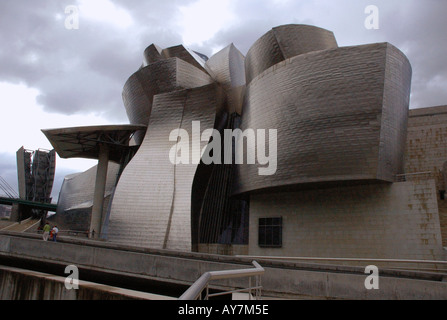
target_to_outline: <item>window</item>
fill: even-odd
[[[277,248],[282,247],[282,217],[278,218],[259,218],[259,222],[258,243],[260,247],[268,247]]]

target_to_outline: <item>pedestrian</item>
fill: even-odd
[[[43,228],[43,239],[44,241],[48,241],[49,236],[51,228],[51,227],[48,222],[47,222]]]
[[[56,242],[56,238],[59,231],[58,227],[56,226],[54,226],[52,230],[53,240],[55,242]]]

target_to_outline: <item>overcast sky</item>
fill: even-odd
[[[141,66],[143,50],[152,43],[165,47],[181,44],[210,56],[232,42],[245,55],[252,44],[261,36],[275,26],[293,23],[314,25],[333,31],[340,46],[356,45],[379,42],[390,42],[406,54],[413,67],[411,108],[447,105],[447,0],[264,0],[34,0],[0,0],[0,104],[2,122],[0,128],[0,175],[17,189],[17,178],[15,152],[22,146],[28,149],[52,148],[40,129],[87,125],[128,123],[121,97],[122,88],[128,77]],[[87,170],[96,163],[88,160],[58,160],[53,194],[56,199],[65,174]],[[378,7],[379,29],[369,29],[364,26],[370,14],[364,11],[370,4]],[[79,29],[67,29],[74,21],[65,9],[74,5],[79,11]]]

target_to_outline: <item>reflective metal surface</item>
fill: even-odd
[[[164,93],[178,90],[203,86],[212,83],[212,80],[207,73],[178,58],[175,57],[155,62],[141,69],[132,75],[127,81],[123,89],[123,100],[130,123],[147,125],[151,114],[153,99],[156,94]],[[135,137],[136,143],[140,144],[144,135],[139,133]]]
[[[328,30],[306,25],[286,25],[272,29],[253,44],[245,58],[233,44],[228,46],[209,58],[188,49],[181,45],[163,49],[154,44],[145,49],[142,67],[128,79],[123,88],[123,100],[130,123],[146,125],[148,130],[134,136],[136,145],[141,145],[136,154],[125,168],[115,189],[115,181],[107,181],[108,194],[115,190],[103,230],[110,241],[145,247],[190,251],[202,243],[247,244],[249,193],[314,184],[363,180],[374,181],[393,181],[395,175],[402,173],[412,69],[407,59],[398,49],[387,43],[338,48],[334,35]],[[190,153],[188,164],[171,162],[170,153],[178,160],[186,152],[193,152],[192,124],[200,120],[201,132],[206,129],[226,129],[277,130],[275,174],[264,176],[259,174],[260,165],[236,165],[230,164],[209,166],[193,161]],[[80,175],[69,177],[62,188],[58,215],[68,217],[67,212],[87,212],[93,198],[94,172],[90,171]],[[188,137],[169,139],[175,129],[184,129]],[[245,155],[257,154],[256,145],[243,151]],[[210,142],[199,138],[198,145],[202,151]],[[121,171],[113,166],[110,178]],[[186,150],[181,147],[181,142],[190,143]],[[266,138],[266,153],[272,147]]]
[[[407,125],[411,74],[411,67],[406,57],[389,43],[339,48],[315,52],[297,56],[268,69],[250,83],[247,88],[242,118],[242,129],[277,129],[277,172],[270,176],[262,176],[258,174],[259,165],[243,165],[237,167],[238,177],[235,193],[242,193],[275,187],[321,182],[364,180],[375,180],[394,181],[394,176],[403,172],[403,158]],[[266,146],[267,153],[271,146]],[[257,152],[253,149],[246,152]]]
[[[337,48],[337,43],[332,32],[324,29],[312,26],[290,24],[292,25],[285,25],[274,28],[268,32],[255,42],[249,50],[246,56],[245,66],[247,83],[248,84],[263,71],[280,62],[298,55],[320,50],[324,50]]]
[[[228,113],[231,114],[234,112],[241,113],[245,88],[245,70],[244,66],[245,58],[239,50],[232,44],[231,44],[215,54],[206,62],[206,65],[210,71],[214,81],[220,84],[224,88],[227,99],[228,99],[227,108]]]
[[[200,121],[201,129],[213,128],[216,116],[216,111],[221,108],[222,100],[221,89],[216,84],[193,89],[176,91],[155,96],[151,115],[147,132],[140,149],[124,171],[117,186],[113,202],[109,224],[108,239],[117,242],[154,248],[163,248],[191,251],[191,193],[194,177],[198,164],[178,164],[172,163],[169,156],[172,148],[176,145],[177,141],[170,141],[170,133],[176,129],[184,129],[192,138],[192,121]],[[201,150],[207,145],[208,141],[200,141]]]
[[[91,211],[93,204],[93,197],[95,185],[96,171],[96,165],[88,170],[82,173],[73,174],[65,177],[60,191],[56,214],[50,220],[52,224],[57,224],[61,230],[89,231]],[[119,170],[119,165],[110,161],[108,168],[105,198],[109,198],[116,183]],[[105,208],[108,207],[106,202]]]

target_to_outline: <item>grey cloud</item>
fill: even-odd
[[[48,111],[66,114],[94,112],[101,114],[113,122],[127,122],[121,96],[122,88],[127,78],[141,66],[143,50],[152,43],[167,47],[183,43],[177,24],[179,6],[186,6],[196,0],[143,1],[139,0],[110,0],[127,10],[134,19],[134,25],[125,30],[117,30],[105,24],[80,18],[80,30],[69,31],[64,28],[65,6],[78,4],[76,0],[42,0],[38,1],[20,0],[2,0],[0,4],[0,62],[0,81],[23,83],[40,91],[38,102]],[[401,49],[408,57],[413,67],[412,107],[424,107],[447,104],[447,67],[445,55],[447,51],[447,23],[445,17],[447,10],[447,1],[433,0],[344,0],[286,1],[236,0],[231,3],[235,17],[234,22],[224,28],[201,46],[194,46],[190,48],[210,56],[214,48],[222,48],[233,42],[244,55],[258,38],[275,26],[290,23],[312,24],[333,31],[340,46],[354,45],[387,41]],[[367,30],[364,26],[365,15],[364,8],[373,3],[378,6],[380,13],[380,30]],[[6,174],[15,182],[15,158],[8,160],[0,155],[0,175]],[[56,19],[58,13],[62,18]]]
[[[357,45],[378,42],[389,42],[403,51],[409,59],[413,68],[413,77],[411,107],[427,107],[437,105],[447,104],[447,90],[443,89],[447,86],[447,67],[445,56],[447,49],[447,21],[444,16],[447,11],[447,1],[430,0],[426,1],[410,0],[406,1],[394,0],[377,0],[373,3],[379,8],[380,30],[369,30],[365,28],[364,23],[367,16],[364,9],[373,2],[367,0],[309,1],[283,1],[266,3],[253,0],[236,1],[235,8],[239,15],[238,23],[221,31],[213,38],[203,44],[203,51],[215,47],[223,47],[233,42],[244,55],[257,39],[274,26],[291,23],[309,24],[318,26],[333,31],[340,46]]]
[[[18,192],[18,182],[16,164],[16,160],[15,155],[12,155],[8,153],[4,153],[0,152],[0,177],[7,181],[11,188],[15,190],[17,194]],[[0,195],[5,195],[5,193],[0,188]]]
[[[127,78],[140,67],[143,49],[153,42],[164,44],[167,39],[174,39],[176,44],[182,41],[179,34],[169,29],[169,20],[164,17],[164,24],[160,24],[156,27],[143,21],[147,16],[144,12],[150,13],[160,21],[163,17],[150,10],[149,2],[138,2],[139,6],[129,7],[131,13],[135,14],[135,27],[124,30],[118,30],[108,25],[80,18],[80,30],[66,30],[64,24],[65,15],[64,8],[76,1],[63,1],[47,0],[31,5],[29,1],[18,0],[16,1],[1,1],[0,8],[2,15],[0,22],[0,40],[9,46],[3,45],[0,51],[0,59],[4,65],[0,70],[0,80],[16,83],[22,82],[41,91],[38,101],[46,111],[67,114],[95,112],[102,115],[115,122],[127,122],[121,96],[122,88]],[[174,2],[166,5],[158,4],[157,7],[166,11],[175,6]],[[130,2],[117,2],[129,6]],[[62,18],[56,19],[58,13]]]
[[[111,0],[131,14],[134,20],[134,26],[124,31],[118,31],[105,24],[81,19],[80,30],[67,31],[64,27],[64,7],[76,1],[59,1],[53,0],[39,1],[38,5],[30,5],[29,0],[1,1],[0,38],[4,44],[0,50],[0,58],[3,65],[0,71],[0,81],[23,82],[40,90],[41,94],[37,101],[48,111],[69,114],[94,111],[118,122],[127,121],[121,101],[121,90],[126,80],[140,65],[144,48],[152,43],[165,47],[180,44],[182,40],[176,25],[180,5],[186,5],[195,1],[131,1]],[[446,103],[447,94],[432,83],[446,81],[446,66],[443,55],[447,48],[445,13],[447,9],[447,1],[416,1],[378,0],[374,2],[380,9],[380,30],[366,30],[363,24],[366,17],[364,9],[371,2],[366,0],[312,1],[273,1],[246,0],[231,2],[236,18],[234,23],[226,27],[201,46],[191,48],[210,56],[214,48],[222,48],[233,42],[244,55],[257,39],[273,27],[281,24],[296,23],[312,24],[334,31],[340,45],[352,45],[385,41],[390,42],[405,51],[413,66],[414,73],[412,105],[423,106]],[[56,14],[62,15],[62,20],[55,19]]]

